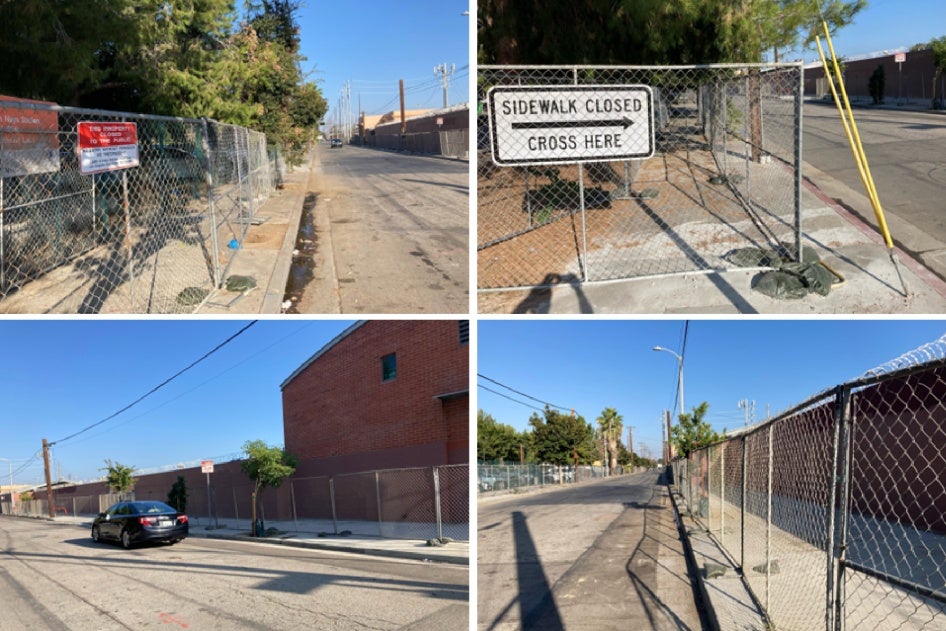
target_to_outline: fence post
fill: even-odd
[[[801,211],[802,197],[802,169],[801,165],[802,159],[802,98],[804,91],[804,72],[803,67],[798,67],[798,81],[796,86],[795,103],[795,153],[794,157],[795,183],[795,211],[796,219],[795,224],[796,230],[795,234],[798,263],[803,262],[802,237],[802,215]]]
[[[334,476],[329,476],[329,481],[330,501],[332,510],[333,530],[334,534],[338,534],[338,530],[336,508],[334,486]]]
[[[745,520],[747,504],[747,436],[743,435],[742,440],[741,492],[740,523],[740,570],[745,576]]]
[[[435,514],[437,525],[437,535],[438,539],[443,539],[440,492],[439,471],[439,467],[432,467],[433,482],[434,488],[434,502]]]
[[[208,200],[210,219],[210,229],[213,255],[211,256],[213,268],[213,279],[215,288],[219,288],[223,282],[220,271],[217,226],[215,211],[215,198],[213,165],[214,163],[209,142],[209,129],[206,117],[201,119],[203,129],[202,140],[202,146],[205,157],[206,180],[208,185]]]
[[[377,510],[378,514],[379,536],[383,536],[383,525],[382,514],[381,501],[380,486],[379,473],[376,469],[375,473]]]
[[[298,530],[298,520],[297,513],[296,500],[294,490],[294,481],[290,479],[289,483],[290,495],[292,511],[293,520],[295,528]]]
[[[766,493],[767,499],[766,524],[766,544],[765,567],[766,580],[765,607],[767,614],[771,617],[770,598],[771,552],[772,501],[773,453],[773,425],[770,424],[768,428],[768,447],[767,470],[767,489]]]
[[[845,630],[845,584],[844,579],[848,540],[848,532],[850,516],[850,508],[849,503],[850,497],[852,444],[851,435],[852,416],[851,393],[848,387],[842,386],[842,393],[840,440],[838,448],[840,459],[840,471],[838,475],[838,485],[840,503],[838,514],[840,522],[837,526],[838,534],[832,554],[837,556],[834,565],[836,569],[835,604],[835,631],[841,631]]]
[[[725,442],[719,445],[720,453],[720,541],[724,549],[725,547],[725,531],[724,527],[725,521],[724,517],[725,511]]]
[[[830,631],[834,625],[834,611],[836,596],[835,592],[836,584],[836,569],[834,559],[835,550],[836,524],[838,481],[838,467],[841,455],[839,451],[840,443],[840,430],[843,422],[846,393],[841,385],[835,391],[835,400],[834,421],[832,441],[832,453],[831,474],[827,512],[828,519],[826,548],[825,553],[826,559],[825,630]]]
[[[125,222],[125,230],[127,253],[127,270],[131,292],[131,304],[130,313],[136,313],[135,288],[134,266],[133,255],[133,248],[131,240],[131,225],[130,206],[128,192],[127,173],[127,169],[122,169],[122,176],[123,202],[123,210]]]

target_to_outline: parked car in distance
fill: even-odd
[[[343,141],[339,138],[332,138],[331,141],[331,148],[339,147],[339,148],[343,146]]]
[[[172,544],[181,541],[189,534],[188,517],[167,504],[156,501],[122,501],[113,505],[94,519],[91,528],[92,539],[97,542],[105,540],[119,541],[127,549],[137,543],[148,542],[166,542]]]

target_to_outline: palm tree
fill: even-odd
[[[617,442],[623,431],[623,418],[614,407],[608,407],[603,410],[600,416],[596,419],[601,433],[605,438],[606,449],[609,468],[609,475],[616,468],[618,455]]]

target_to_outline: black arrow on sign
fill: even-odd
[[[536,122],[515,122],[511,124],[512,129],[550,129],[573,128],[585,128],[612,127],[619,126],[625,129],[634,124],[634,121],[627,117],[619,119],[586,121],[558,121]]]

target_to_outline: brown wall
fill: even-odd
[[[469,107],[438,113],[436,111],[424,116],[414,118],[406,121],[406,134],[417,133],[447,131],[469,128]],[[374,129],[374,135],[401,135],[401,125],[399,120],[394,122],[377,125]],[[444,123],[439,126],[435,123],[439,117]]]
[[[365,323],[325,352],[283,387],[284,432],[286,449],[301,459],[314,461],[306,474],[416,466],[426,466],[468,462],[468,394],[444,403],[436,396],[469,390],[469,345],[460,345],[458,321],[398,321],[376,320]],[[395,352],[397,359],[396,379],[382,382],[381,357]]]
[[[932,50],[906,52],[906,60],[902,65],[902,72],[893,55],[849,62],[844,65],[845,88],[852,100],[870,99],[869,78],[878,65],[883,65],[885,74],[885,102],[895,103],[901,95],[905,99],[924,99],[932,101],[933,79],[935,71]],[[823,67],[819,66],[806,68],[804,74],[804,94],[810,96],[820,96],[831,91],[824,82],[818,82],[825,77]],[[937,83],[937,97],[943,99],[943,76]]]

